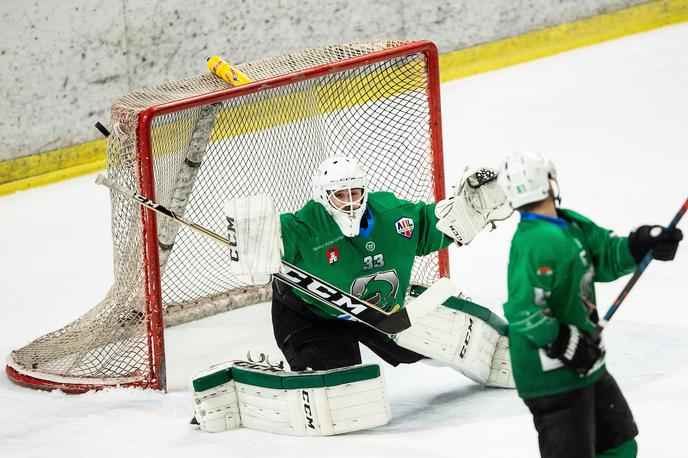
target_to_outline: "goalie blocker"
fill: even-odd
[[[228,238],[230,250],[229,271],[241,281],[250,284],[266,284],[270,282],[271,274],[278,272],[281,266],[281,256],[283,252],[279,220],[272,197],[267,195],[259,195],[250,197],[228,200],[225,204],[224,210],[227,222]]]
[[[326,436],[366,429],[386,424],[391,417],[383,376],[378,365],[363,365],[324,371],[291,372],[266,364],[247,361],[236,361],[214,366],[199,372],[192,377],[191,383],[193,394],[195,418],[202,430],[209,432],[219,432],[237,428],[241,426],[262,431],[299,436]]]

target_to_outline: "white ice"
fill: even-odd
[[[454,183],[466,163],[494,165],[508,152],[520,148],[537,149],[551,156],[557,165],[564,204],[623,234],[643,223],[667,224],[688,194],[688,152],[686,148],[688,109],[688,25],[683,23],[442,85],[444,144],[448,186]],[[166,330],[169,393],[124,389],[75,396],[24,389],[0,376],[0,457],[162,456],[362,456],[537,457],[537,437],[528,411],[513,391],[480,388],[452,371],[418,364],[395,368],[383,364],[394,418],[387,426],[363,432],[330,438],[297,438],[244,430],[208,435],[187,424],[192,412],[187,382],[190,373],[214,362],[243,357],[247,349],[279,354],[272,338],[268,304],[262,304]],[[92,175],[0,198],[0,354],[7,355],[11,350],[80,316],[102,298],[112,282],[112,273],[108,192],[94,184]],[[652,263],[606,330],[609,369],[621,385],[639,424],[641,457],[686,457],[683,420],[688,407],[688,249],[684,245],[673,263]],[[506,294],[505,276],[508,244],[517,220],[514,216],[495,231],[482,233],[468,248],[452,249],[452,274],[459,287],[477,301],[500,313]],[[605,310],[628,279],[598,286],[598,303]],[[365,361],[379,362],[366,350]]]

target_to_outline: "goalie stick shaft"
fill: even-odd
[[[275,278],[309,296],[326,304],[339,311],[344,315],[371,327],[378,331],[391,336],[406,329],[412,325],[406,308],[398,310],[398,306],[387,312],[380,308],[348,293],[334,286],[289,263],[282,262],[282,271],[275,274]],[[118,184],[100,173],[96,179],[96,183],[105,186],[145,207],[174,220],[180,224],[198,232],[225,246],[229,247],[229,240],[209,229],[188,220],[162,205],[132,190]]]
[[[644,256],[635,272],[606,313],[604,317],[599,324],[595,335],[599,336],[603,328],[616,312],[619,307],[625,299],[628,294],[652,260],[652,255],[653,251],[651,248]],[[667,227],[667,231],[670,232],[674,230],[676,226],[688,209],[688,197],[684,202]]]

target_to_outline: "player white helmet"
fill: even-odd
[[[366,208],[368,179],[364,171],[359,165],[357,160],[346,156],[339,155],[327,158],[319,166],[313,178],[313,199],[322,204],[338,225],[344,236],[351,237],[359,234],[361,220]]]
[[[558,193],[558,186],[555,167],[550,159],[537,152],[523,150],[510,153],[500,168],[498,183],[505,193],[511,205],[515,209],[527,204],[543,200],[549,196],[550,179],[557,185],[557,195]]]

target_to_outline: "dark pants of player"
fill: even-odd
[[[317,371],[361,364],[359,342],[365,345],[385,361],[395,367],[399,364],[416,362],[424,357],[418,353],[402,348],[384,335],[367,326],[354,321],[320,318],[309,310],[309,306],[294,294],[291,289],[280,282],[276,280],[273,284],[272,317],[274,334],[278,346],[286,358],[292,371],[301,371],[310,368]]]
[[[637,449],[635,441],[629,442],[639,433],[629,407],[614,378],[606,372],[595,384],[584,388],[559,394],[524,400],[533,415],[535,427],[538,432],[540,452],[543,458],[593,458],[597,456],[634,456]]]

